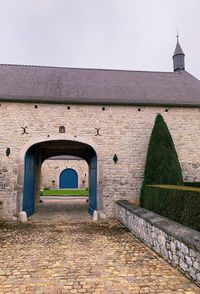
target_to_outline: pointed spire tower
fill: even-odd
[[[175,50],[173,56],[173,66],[174,72],[179,71],[184,71],[185,69],[185,55],[179,43],[179,37],[177,34],[177,42]]]

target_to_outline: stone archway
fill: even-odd
[[[97,160],[97,156],[96,152],[92,146],[86,143],[78,141],[63,139],[53,138],[55,139],[42,140],[38,142],[29,145],[27,149],[24,148],[23,156],[20,163],[19,170],[19,177],[18,181],[19,185],[18,202],[18,211],[26,211],[28,216],[34,213],[36,202],[39,201],[39,194],[41,165],[44,160],[50,157],[61,155],[69,155],[81,157],[83,159],[88,163],[89,169],[89,205],[88,212],[92,215],[97,208],[98,204],[97,193],[97,171],[98,167]]]

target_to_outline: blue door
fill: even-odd
[[[89,173],[89,206],[88,210],[89,214],[93,215],[93,213],[96,209],[97,211],[97,158],[96,153],[92,153],[90,156]]]
[[[71,188],[75,189],[78,188],[78,175],[76,171],[74,169],[68,168],[63,170],[60,175],[59,186],[62,189],[67,188]]]
[[[24,179],[24,183],[23,202],[23,212],[24,210],[27,214],[28,217],[34,213],[35,205],[35,181],[36,161],[36,153],[35,148],[32,147],[32,148],[27,151],[25,158],[25,162]]]

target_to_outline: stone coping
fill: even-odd
[[[137,207],[133,205],[133,204],[126,200],[118,200],[116,203],[127,210],[140,217],[149,223],[162,230],[168,234],[174,237],[180,241],[186,244],[191,248],[200,252],[200,232],[168,219],[168,218],[159,215],[151,211],[149,211],[141,207]]]

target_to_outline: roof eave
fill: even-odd
[[[173,103],[163,102],[149,102],[143,101],[139,102],[137,101],[133,102],[129,101],[104,101],[106,100],[98,101],[92,101],[88,99],[88,101],[75,101],[70,99],[66,100],[60,99],[49,99],[45,101],[41,101],[42,98],[29,98],[29,100],[26,99],[28,98],[17,98],[10,97],[6,98],[0,98],[0,102],[4,102],[25,103],[34,103],[47,104],[51,104],[80,105],[98,105],[103,106],[101,105],[120,106],[143,106],[164,107],[183,107],[196,108],[200,108],[200,104],[196,103],[193,104],[189,102],[181,103],[176,103],[178,102]]]
[[[177,53],[173,55],[172,60],[175,56],[179,55],[181,55],[185,56],[185,54],[183,53]]]

